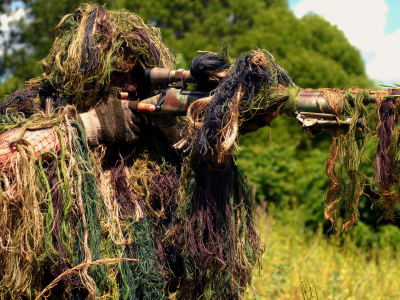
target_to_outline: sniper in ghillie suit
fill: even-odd
[[[95,299],[101,297],[116,299],[241,299],[247,287],[253,288],[252,277],[264,251],[255,221],[255,203],[247,181],[238,169],[233,151],[238,148],[238,136],[255,132],[280,115],[297,118],[308,135],[313,136],[324,130],[332,133],[332,149],[327,161],[326,172],[331,184],[326,196],[325,216],[337,231],[349,229],[358,218],[358,203],[365,183],[361,160],[368,138],[379,138],[375,164],[375,181],[383,198],[384,217],[393,218],[398,200],[399,164],[399,89],[393,87],[387,91],[373,91],[358,88],[309,90],[298,87],[284,68],[276,63],[272,54],[265,50],[255,49],[236,58],[229,57],[227,41],[222,42],[217,52],[204,52],[192,61],[189,70],[176,70],[175,52],[163,43],[159,29],[145,24],[138,15],[124,10],[110,11],[101,6],[85,4],[62,18],[57,27],[57,35],[49,54],[41,61],[42,75],[29,81],[25,88],[10,95],[0,107],[0,158],[1,180],[0,201],[0,299]],[[339,216],[345,221],[340,229],[337,225]]]

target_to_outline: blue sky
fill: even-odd
[[[306,14],[312,12],[320,15],[343,31],[350,42],[359,49],[366,64],[366,70],[368,75],[373,79],[377,81],[392,84],[396,81],[400,81],[400,60],[399,56],[400,42],[400,0],[289,0],[289,6],[299,19]]]
[[[400,20],[399,16],[400,8],[400,0],[387,0],[385,1],[389,7],[389,11],[387,15],[388,21],[385,29],[385,33],[389,34],[393,33],[398,29],[400,28]]]
[[[393,33],[398,29],[400,28],[400,19],[399,15],[400,9],[400,0],[385,0],[386,3],[389,7],[389,11],[387,14],[387,23],[385,29],[385,33],[389,34]],[[289,0],[289,6],[293,9],[295,5],[305,0]],[[360,3],[360,5],[364,5],[362,4]]]

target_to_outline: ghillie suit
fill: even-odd
[[[136,99],[144,97],[143,74],[146,67],[172,67],[174,60],[168,49],[162,42],[159,30],[145,25],[139,17],[126,11],[109,11],[98,5],[83,5],[72,14],[65,16],[57,27],[58,33],[49,55],[42,61],[43,73],[41,77],[32,79],[26,89],[12,94],[0,108],[1,125],[0,165],[1,171],[0,210],[0,299],[94,299],[98,297],[120,299],[241,299],[247,286],[252,287],[252,271],[259,261],[263,251],[258,230],[254,222],[254,204],[248,185],[236,166],[232,148],[245,124],[255,111],[255,95],[259,89],[291,83],[283,69],[274,64],[266,52],[258,51],[239,58],[234,66],[226,59],[227,76],[209,103],[210,110],[221,110],[216,119],[207,112],[204,121],[204,129],[194,131],[187,118],[175,118],[170,126],[165,127],[163,118],[159,118],[157,126],[150,125],[148,118],[138,112]],[[129,93],[130,101],[118,99],[121,91]],[[217,126],[224,126],[227,130],[219,131]],[[258,123],[251,131],[265,124]]]

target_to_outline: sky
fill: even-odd
[[[4,34],[0,36],[0,41],[2,41],[5,37],[7,40],[8,36],[8,32],[10,27],[10,22],[18,20],[26,15],[26,11],[24,8],[24,3],[21,1],[13,1],[10,7],[16,11],[11,15],[10,16],[6,14],[0,14],[0,32]],[[4,50],[0,47],[0,55],[2,55]],[[0,81],[2,81],[1,77]]]
[[[377,82],[392,84],[396,81],[400,81],[400,19],[399,15],[400,11],[400,0],[289,0],[288,2],[291,9],[298,19],[309,13],[315,13],[320,15],[344,32],[350,43],[359,49],[366,64],[366,71],[369,77]],[[25,15],[22,1],[14,1],[13,6],[16,10],[15,16],[0,15],[0,30],[4,32],[8,31],[8,24],[11,19],[19,19]],[[1,56],[2,49],[0,49]]]
[[[322,16],[333,25],[337,25],[338,28],[344,32],[350,43],[359,49],[366,64],[366,70],[369,77],[375,81],[390,84],[400,80],[400,19],[399,15],[400,9],[400,0],[289,0],[289,5],[291,9],[299,19],[308,13],[315,13]]]

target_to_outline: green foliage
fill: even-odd
[[[302,291],[303,299],[305,300],[309,300],[314,299],[314,295],[315,296],[317,300],[319,299],[318,292],[315,282],[315,280],[313,281],[313,285],[310,281],[309,277],[306,274],[306,278],[307,282],[304,280],[303,279],[299,273],[300,280],[302,285]]]
[[[5,82],[0,84],[0,95],[3,95],[3,97],[9,95],[15,91],[23,88],[23,81],[18,77],[14,76],[10,76]],[[0,102],[4,100],[6,99],[4,99],[0,98]]]
[[[226,0],[222,1],[216,0],[205,1],[173,0],[147,1],[135,0],[118,0],[106,5],[110,9],[126,8],[133,11],[143,18],[146,22],[161,28],[165,43],[176,50],[182,62],[181,67],[187,67],[190,60],[196,56],[198,50],[216,51],[221,38],[230,37],[230,55],[235,58],[242,53],[258,47],[266,49],[272,53],[281,65],[285,67],[300,86],[313,88],[322,87],[343,87],[349,85],[368,86],[370,82],[365,74],[364,66],[359,53],[347,40],[342,32],[320,17],[311,15],[298,20],[289,9],[285,0]],[[48,54],[55,37],[55,27],[62,16],[73,11],[82,2],[78,0],[56,1],[35,0],[26,2],[29,12],[28,17],[18,23],[17,29],[12,34],[12,39],[4,45],[8,51],[0,60],[1,66],[8,70],[22,82],[41,74],[37,62]],[[16,44],[25,45],[22,47],[10,47]],[[98,3],[104,4],[105,0],[99,0]],[[0,90],[0,96],[5,94]]]
[[[111,5],[116,8],[125,7],[134,11],[143,17],[145,21],[161,27],[166,44],[182,54],[185,60],[190,60],[196,56],[198,50],[216,51],[220,39],[230,36],[230,55],[235,58],[242,53],[259,47],[270,51],[282,66],[286,68],[300,86],[311,88],[326,87],[336,87],[343,88],[348,85],[367,86],[371,84],[365,73],[364,65],[358,50],[350,44],[342,32],[319,16],[313,15],[308,15],[298,20],[288,8],[286,1],[281,0],[267,1],[254,0],[206,1],[162,0],[155,2],[151,1],[145,2],[138,0],[120,0]]]
[[[241,150],[237,154],[238,165],[248,178],[258,202],[267,201],[268,205],[272,204],[280,210],[287,207],[301,211],[305,230],[312,232],[323,226],[323,231],[328,232],[331,227],[331,223],[324,219],[324,197],[329,185],[329,181],[325,173],[325,164],[330,152],[331,142],[330,133],[325,132],[312,139],[302,132],[301,128],[294,119],[285,119],[281,117],[273,121],[273,129],[266,127],[254,133],[242,137],[240,141]],[[379,202],[371,208],[373,202],[379,200],[375,194],[376,190],[366,189],[365,194],[361,197],[359,207],[360,217],[355,228],[353,238],[355,243],[361,247],[370,247],[374,243],[378,243],[388,233],[381,231],[388,226],[393,229],[390,234],[400,234],[397,220],[395,224],[382,219],[378,225],[377,221],[382,215]],[[377,145],[372,139],[367,145],[363,162],[365,176],[371,178],[374,173],[374,164],[369,160],[373,160]],[[395,239],[387,239],[393,247],[397,247]]]
[[[62,16],[70,13],[83,2],[79,0],[57,1],[34,0],[36,1],[24,1],[28,9],[27,17],[17,22],[16,27],[11,33],[11,39],[3,42],[4,47],[7,51],[0,59],[0,70],[4,68],[9,71],[22,82],[24,82],[34,77],[38,76],[41,72],[38,62],[48,54],[55,39],[55,27],[60,21]],[[0,90],[0,98],[5,94]],[[106,1],[98,0],[101,5]],[[5,9],[5,5],[0,6]]]
[[[294,119],[286,119],[280,118],[275,120],[272,129],[264,128],[254,134],[244,136],[241,140],[241,150],[238,154],[238,164],[248,177],[251,185],[256,185],[256,196],[258,201],[265,200],[273,203],[279,208],[289,205],[293,207],[304,207],[304,219],[314,230],[323,219],[324,205],[323,201],[324,191],[329,187],[329,181],[325,174],[325,165],[330,149],[329,134],[323,134],[313,140],[301,132],[301,128]],[[327,229],[330,224],[326,223]]]

